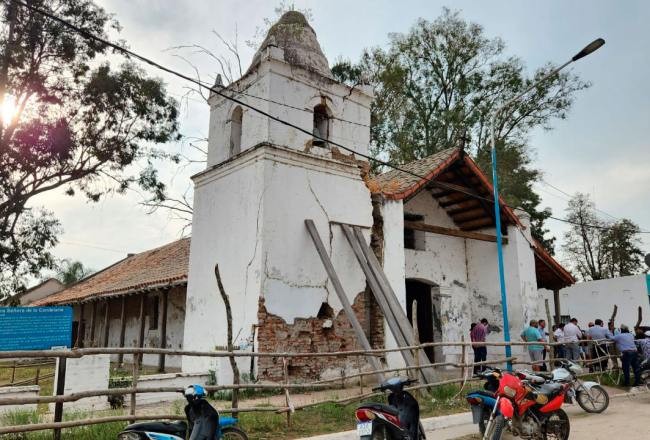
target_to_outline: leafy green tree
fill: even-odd
[[[398,164],[424,157],[451,146],[463,145],[485,171],[490,169],[489,122],[495,108],[522,91],[556,66],[549,64],[528,75],[522,59],[505,55],[505,44],[500,38],[489,38],[480,24],[466,21],[457,13],[444,8],[442,15],[433,21],[419,19],[408,33],[391,33],[389,47],[364,50],[359,63],[342,60],[331,69],[338,79],[350,85],[368,83],[374,86],[375,94],[371,117],[371,151],[377,156]],[[522,101],[501,114],[496,123],[497,150],[499,157],[498,171],[503,195],[509,204],[522,207],[532,215],[534,236],[544,239],[543,221],[551,214],[549,210],[538,210],[540,199],[532,188],[533,182],[540,177],[540,172],[533,167],[528,137],[534,128],[550,129],[553,119],[565,119],[576,92],[590,86],[572,74],[563,72],[553,81],[549,81],[535,89]],[[552,250],[553,239],[543,241]]]
[[[101,62],[98,58],[109,53],[106,47],[83,36],[12,1],[4,1],[0,6],[0,103],[7,113],[0,123],[0,296],[17,291],[26,276],[38,274],[41,270],[54,267],[51,251],[62,228],[53,214],[33,205],[33,197],[59,188],[71,196],[80,191],[92,202],[109,193],[122,193],[135,184],[150,190],[155,197],[164,193],[164,186],[157,180],[153,161],[160,159],[176,159],[154,146],[177,138],[177,103],[167,95],[162,80],[149,77],[133,64],[128,62],[117,67]],[[88,0],[32,0],[29,4],[53,13],[94,34],[105,37],[109,29],[118,30],[118,25],[104,10]]]
[[[87,277],[95,271],[85,266],[79,261],[73,261],[68,259],[64,259],[59,266],[56,275],[57,279],[67,286],[71,285]]]
[[[571,227],[564,235],[563,249],[567,257],[567,263],[585,280],[592,280],[631,275],[643,272],[643,253],[640,248],[641,241],[638,235],[640,228],[629,219],[624,219],[611,223],[606,222],[597,215],[594,205],[587,194],[577,193],[569,202],[567,209],[567,218],[571,223]]]

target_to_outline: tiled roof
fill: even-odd
[[[114,296],[132,293],[158,287],[183,284],[187,282],[190,242],[190,238],[184,238],[160,247],[130,256],[83,280],[60,292],[37,301],[32,305],[40,305],[63,304],[84,301],[105,296]]]
[[[538,286],[552,290],[560,289],[574,284],[576,281],[575,277],[558,262],[544,247],[538,240],[534,240],[535,268],[536,266],[537,282]]]
[[[406,198],[417,191],[440,173],[450,164],[460,157],[461,150],[457,148],[449,148],[419,160],[413,161],[400,166],[401,171],[394,169],[379,175],[374,178],[384,196],[390,199],[398,200]],[[425,178],[415,177],[413,174],[420,176]]]

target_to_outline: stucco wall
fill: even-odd
[[[263,298],[265,311],[293,326],[297,318],[315,317],[324,302],[328,303],[336,314],[341,310],[341,306],[304,224],[305,218],[313,219],[351,302],[365,289],[365,280],[350,247],[336,222],[349,223],[365,227],[367,237],[372,223],[370,196],[355,163],[345,163],[284,148],[269,146],[259,146],[226,163],[199,176],[196,180],[195,212],[190,259],[185,345],[187,349],[212,349],[226,344],[225,311],[214,280],[213,264],[219,262],[225,288],[229,295],[233,314],[233,329],[237,345],[250,343],[253,326],[258,323],[259,297]],[[188,359],[183,362],[183,371],[223,370],[208,359]],[[206,319],[216,324],[206,327]]]
[[[324,102],[333,116],[330,120],[330,139],[351,147],[358,152],[366,154],[369,141],[371,90],[368,86],[360,86],[353,89],[317,74],[286,63],[281,48],[270,47],[265,50],[262,63],[226,91],[242,101],[300,127],[311,133],[313,128],[313,107]],[[286,146],[302,151],[309,146],[312,136],[283,124],[271,120],[257,112],[242,106],[243,111],[242,126],[241,152],[263,142]],[[229,159],[231,124],[231,114],[238,104],[215,94],[209,101],[211,108],[209,135],[208,168]]]
[[[589,321],[599,318],[607,322],[611,316],[615,303],[618,307],[616,321],[617,325],[624,323],[631,327],[636,324],[638,317],[638,307],[642,306],[643,325],[650,325],[650,284],[646,279],[649,275],[642,274],[638,275],[577,283],[560,291],[561,314],[577,318],[581,327],[586,328]],[[544,299],[548,299],[553,314],[553,292],[545,289],[539,289],[540,308],[544,308]]]

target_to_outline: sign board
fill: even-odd
[[[44,350],[59,346],[71,347],[73,309],[68,306],[56,306],[54,307],[0,307],[0,351],[31,350]]]

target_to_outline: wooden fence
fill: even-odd
[[[0,387],[31,385],[39,385],[42,380],[53,378],[55,374],[48,372],[42,372],[42,370],[48,371],[53,369],[56,363],[45,359],[36,359],[33,361],[22,361],[12,360],[11,362],[0,364],[0,371],[5,370],[11,370],[9,382],[0,383]],[[17,381],[17,371],[25,369],[34,369],[33,376],[26,378],[24,374],[20,375],[24,377]]]
[[[431,368],[438,372],[444,368],[447,375],[459,372],[454,378],[417,384],[408,389],[414,390],[450,384],[461,384],[461,389],[471,380],[472,370],[475,365],[486,365],[502,367],[508,362],[529,367],[534,363],[515,357],[507,358],[503,357],[475,363],[469,360],[472,342],[449,342],[427,343],[413,346],[385,349],[358,350],[322,353],[294,353],[284,352],[274,353],[230,351],[205,352],[154,348],[89,348],[55,351],[26,351],[0,352],[0,360],[16,358],[31,359],[60,358],[59,369],[67,359],[99,354],[155,354],[218,358],[223,357],[273,357],[281,359],[285,366],[291,358],[317,357],[326,358],[350,358],[356,360],[356,373],[346,375],[343,370],[340,377],[305,383],[292,383],[285,367],[283,381],[278,383],[257,383],[204,386],[208,392],[231,390],[234,396],[237,391],[246,389],[267,390],[276,390],[285,396],[285,405],[277,407],[261,407],[239,408],[235,401],[232,408],[219,410],[224,413],[263,412],[286,413],[289,425],[291,421],[291,414],[295,411],[326,403],[346,404],[381,394],[372,391],[364,392],[364,377],[369,383],[376,383],[377,378],[390,374],[406,373],[412,377],[421,377],[416,370],[424,368]],[[48,396],[0,398],[0,405],[46,404],[55,403],[54,422],[0,427],[0,434],[17,433],[52,429],[56,438],[60,438],[61,429],[102,423],[160,419],[173,420],[183,419],[183,416],[168,414],[147,415],[137,414],[136,395],[142,393],[183,392],[179,387],[141,387],[137,386],[138,366],[136,361],[131,387],[104,389],[64,394],[62,384],[56,384],[56,395]],[[361,358],[378,358],[392,352],[407,350],[413,351],[435,346],[458,347],[462,352],[460,362],[439,362],[393,368],[363,369]],[[129,414],[125,415],[91,418],[62,422],[63,403],[90,397],[130,395]],[[359,387],[359,393],[352,396],[338,399],[328,399],[301,405],[292,405],[291,393],[334,388],[340,385],[344,387]],[[478,345],[497,347],[531,345],[536,343],[516,342],[486,342]],[[616,355],[608,354],[588,362],[595,364],[604,359],[616,359]],[[553,362],[557,360],[552,358],[553,349],[549,349],[550,358],[544,362]],[[586,341],[591,344],[603,341]],[[65,381],[65,374],[59,374]],[[367,361],[366,367],[373,364]],[[558,345],[552,343],[547,346]]]

